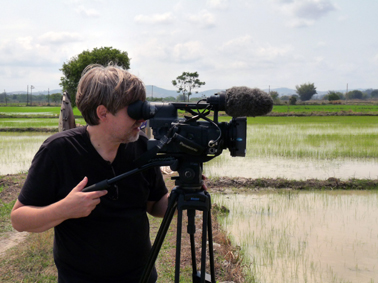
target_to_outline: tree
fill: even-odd
[[[274,104],[279,104],[281,102],[279,97],[279,93],[275,91],[271,91],[270,94],[271,98],[272,97]]]
[[[299,86],[296,86],[297,91],[296,91],[302,101],[306,101],[311,99],[314,94],[317,94],[316,89],[316,88],[314,85],[314,83],[309,83],[307,84],[303,84]]]
[[[56,103],[62,99],[62,94],[60,93],[54,93],[50,95],[50,96],[52,100],[52,101]]]
[[[182,94],[180,94],[178,95],[176,100],[179,102],[185,102],[185,100],[186,100],[184,95]]]
[[[130,69],[130,60],[127,53],[111,47],[102,47],[100,48],[95,48],[91,51],[88,50],[84,51],[78,55],[71,58],[67,63],[63,63],[62,69],[59,70],[63,72],[64,77],[61,77],[61,81],[60,86],[63,86],[63,91],[67,91],[71,98],[72,107],[76,106],[75,102],[75,98],[78,84],[81,77],[83,71],[88,65],[93,64],[100,64],[105,66],[112,63],[126,69]]]
[[[370,94],[372,96],[370,97],[377,98],[378,96],[378,89],[373,90]]]
[[[356,90],[352,90],[354,91],[349,91],[351,92],[346,93],[346,98],[349,99],[364,99],[364,95],[362,91]]]
[[[172,82],[173,85],[178,88],[178,93],[182,93],[184,98],[184,102],[186,99],[186,94],[188,97],[188,102],[193,89],[202,87],[201,86],[201,85],[205,85],[205,82],[202,82],[198,79],[199,75],[197,72],[192,73],[188,72],[183,72],[182,75],[178,76],[175,81],[174,79]]]
[[[292,95],[289,100],[289,104],[292,105],[296,105],[297,99],[295,95]]]
[[[329,91],[327,95],[326,94],[326,98],[330,101],[333,101],[343,99],[343,94],[339,92],[333,91]]]

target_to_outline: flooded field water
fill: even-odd
[[[32,159],[41,145],[45,139],[51,135],[51,133],[22,133],[0,132],[0,175],[13,174],[27,171],[31,164]]]
[[[319,192],[311,192],[276,191],[247,195],[213,195],[213,202],[225,206],[230,209],[230,214],[222,220],[222,225],[230,235],[236,245],[241,246],[249,266],[249,271],[256,277],[254,282],[269,283],[285,283],[306,282],[310,283],[337,282],[369,283],[378,282],[378,193],[366,191],[350,192],[337,191]]]
[[[364,159],[360,160],[348,158],[322,159],[302,158],[266,157],[248,157],[243,158],[237,157],[231,157],[228,153],[220,156],[216,159],[204,165],[204,172],[206,176],[219,177],[223,176],[253,178],[279,178],[300,180],[313,179],[325,180],[331,177],[347,180],[352,178],[365,179],[378,179],[378,161],[374,159]]]
[[[343,179],[357,178],[372,179],[378,178],[378,123],[354,123],[341,124],[333,123],[312,123],[302,124],[294,119],[292,124],[264,124],[248,125],[246,157],[231,157],[227,150],[221,155],[204,165],[204,173],[208,176],[220,176],[258,178],[281,178],[302,180],[315,178],[323,180],[332,177]]]

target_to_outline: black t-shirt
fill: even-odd
[[[149,224],[146,212],[147,201],[157,201],[168,192],[159,169],[153,168],[117,181],[118,193],[116,188],[110,188],[108,194],[101,198],[101,201],[88,217],[67,220],[55,227],[54,250],[54,257],[62,282],[138,282],[149,254],[151,246],[149,235]],[[86,176],[88,177],[88,186],[101,181],[112,178],[133,169],[132,161],[146,151],[147,138],[142,134],[136,142],[120,145],[115,159],[111,164],[103,159],[94,148],[91,143],[85,127],[80,127],[53,135],[44,142],[34,158],[25,183],[18,198],[23,205],[44,206],[54,203],[62,199]],[[151,276],[151,282],[155,282],[157,277],[155,269]],[[63,280],[66,274],[67,280]]]

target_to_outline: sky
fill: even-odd
[[[35,86],[33,93],[60,88],[61,68],[64,63],[85,50],[103,47],[110,47],[127,52],[130,58],[130,72],[141,78],[146,84],[176,91],[171,81],[184,72],[198,72],[200,80],[206,83],[200,90],[225,89],[235,86],[257,87],[263,89],[285,87],[295,89],[296,85],[313,82],[318,91],[354,89],[378,88],[378,0],[372,0],[161,0],[54,0],[0,0],[1,6],[0,29],[0,92],[26,91],[29,84]]]

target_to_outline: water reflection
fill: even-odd
[[[376,282],[378,275],[378,192],[351,192],[340,191],[326,192],[311,192],[276,191],[268,193],[259,193],[252,195],[213,195],[214,202],[227,207],[232,211],[221,223],[234,240],[236,244],[241,246],[251,264],[251,271],[257,278],[257,282],[357,282]]]

